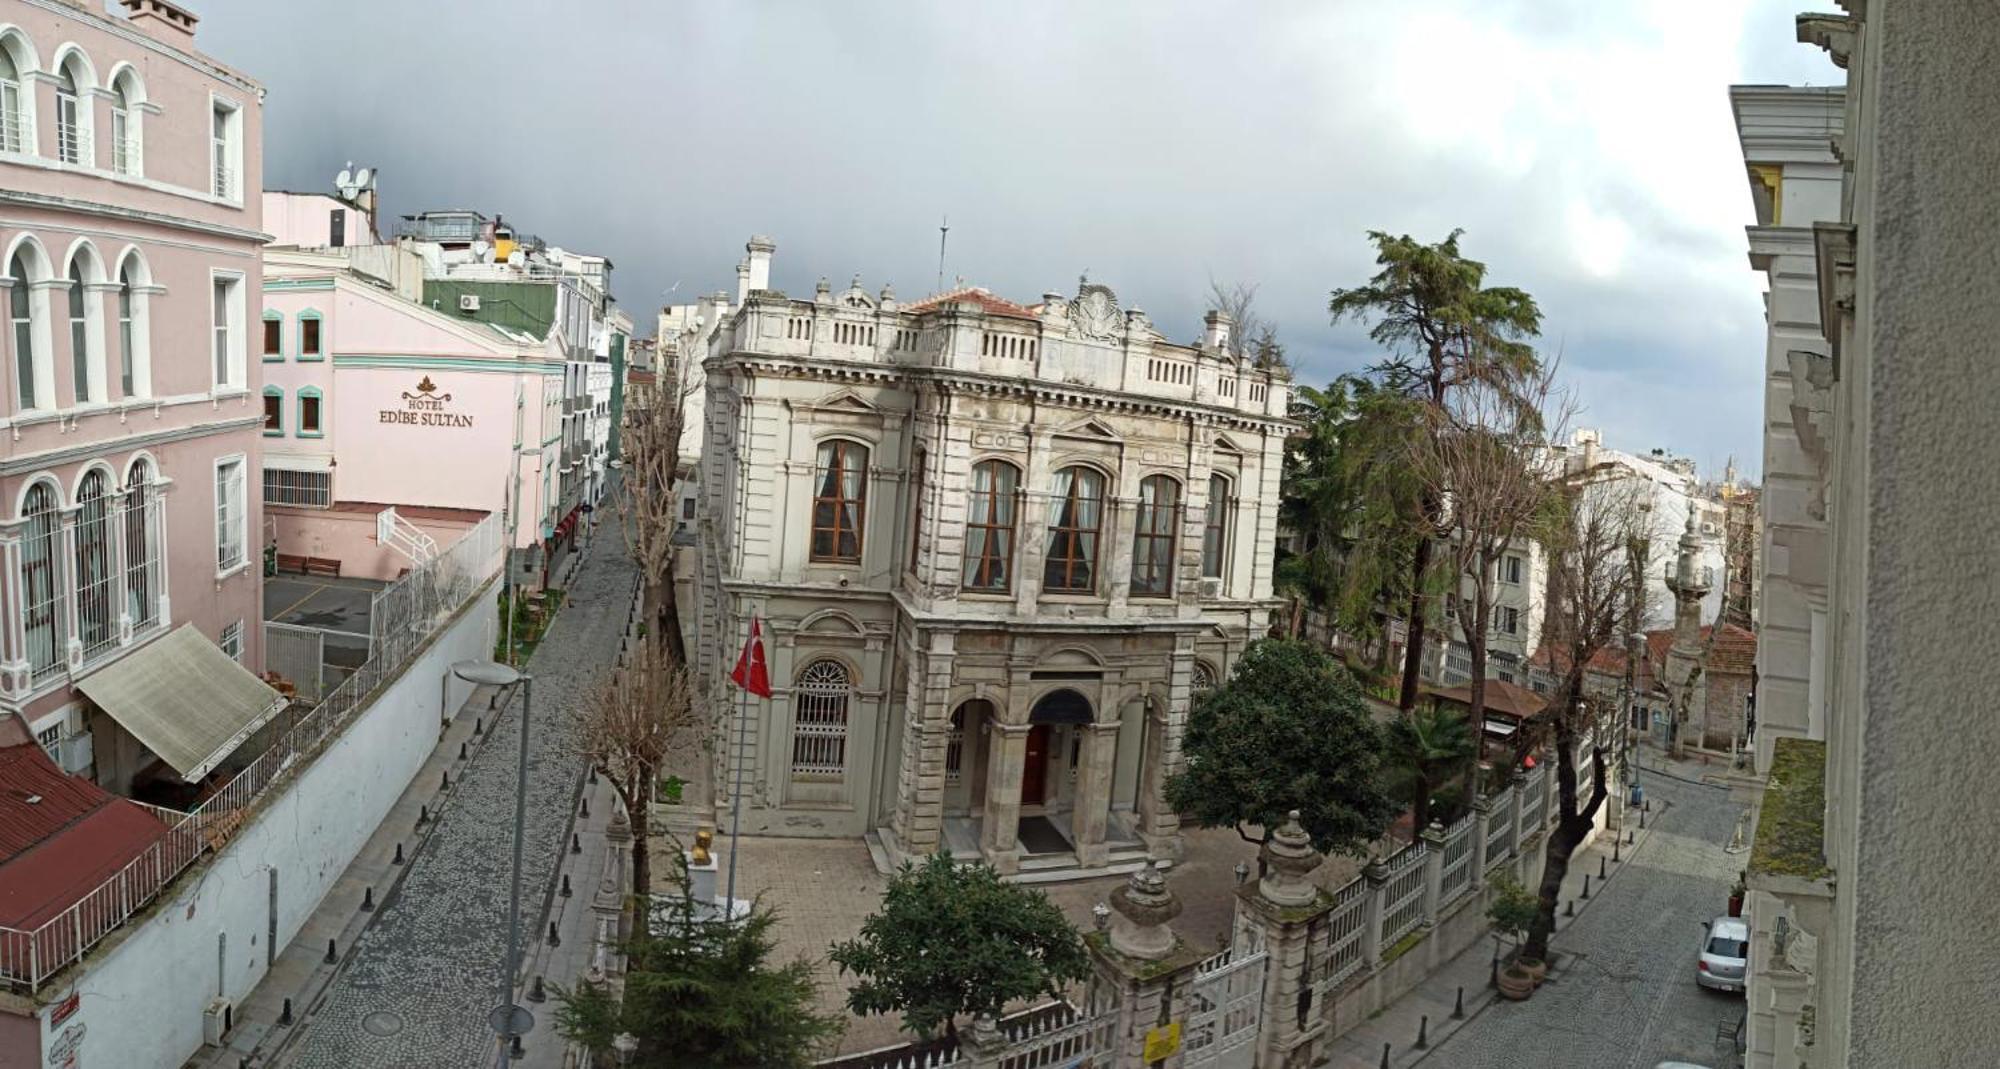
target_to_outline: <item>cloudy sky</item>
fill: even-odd
[[[1729,455],[1754,474],[1760,455],[1762,329],[1759,278],[1747,267],[1742,229],[1752,212],[1725,91],[1735,81],[1833,85],[1841,75],[1817,50],[1794,43],[1793,16],[1807,0],[1324,0],[1318,3],[666,3],[347,0],[310,18],[267,0],[184,0],[199,14],[202,49],[264,81],[267,185],[322,190],[347,160],[379,167],[386,213],[458,206],[499,213],[552,243],[612,257],[615,293],[649,334],[652,309],[734,284],[733,267],[753,231],[777,239],[773,286],[807,295],[818,277],[892,284],[906,301],[935,288],[939,218],[951,219],[947,274],[1022,300],[1074,288],[1085,270],[1178,340],[1197,336],[1209,279],[1254,282],[1304,381],[1319,383],[1374,359],[1361,326],[1327,324],[1326,293],[1372,274],[1370,228],[1437,239],[1456,226],[1493,281],[1528,288],[1546,312],[1545,343],[1613,446],[1681,451],[1716,473]]]

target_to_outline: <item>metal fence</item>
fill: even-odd
[[[1442,854],[1440,885],[1440,908],[1451,903],[1470,889],[1472,873],[1472,848],[1476,831],[1474,818],[1469,815],[1462,818],[1446,830]]]
[[[1425,843],[1419,842],[1407,847],[1389,861],[1380,942],[1385,951],[1424,921],[1425,859],[1427,849]]]
[[[292,684],[298,697],[315,703],[323,696],[324,634],[319,629],[268,621],[264,623],[265,643],[265,670]]]
[[[1489,871],[1509,858],[1513,841],[1513,824],[1514,808],[1517,803],[1518,791],[1510,789],[1497,796],[1490,814],[1490,823],[1486,841],[1485,860]]]
[[[216,793],[171,825],[161,840],[52,920],[33,930],[0,927],[0,981],[31,990],[88,952],[95,943],[127,921],[205,852],[221,849],[248,820],[253,806],[281,777],[304,768],[385,683],[392,681],[432,636],[472,599],[499,570],[501,542],[497,516],[489,516],[449,549],[375,595],[371,623],[377,634],[368,661],[321,702],[277,735],[269,749],[250,762]]]
[[[1335,906],[1328,912],[1323,951],[1313,971],[1314,982],[1322,999],[1328,996],[1336,986],[1361,969],[1364,964],[1362,939],[1368,920],[1368,883],[1365,877],[1358,877],[1335,893]]]
[[[1547,816],[1547,799],[1544,783],[1547,769],[1538,767],[1525,777],[1518,788],[1521,810],[1521,836],[1526,838],[1542,830]]]

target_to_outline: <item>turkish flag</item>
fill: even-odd
[[[753,617],[751,631],[730,678],[738,686],[744,690],[767,699],[772,696],[760,619]]]

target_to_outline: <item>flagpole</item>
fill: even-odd
[[[731,818],[729,859],[724,907],[726,919],[734,921],[734,909],[740,822],[742,780],[749,691],[747,686],[741,686],[738,706],[736,752],[732,755],[733,767],[731,793]],[[753,618],[752,642],[756,641],[756,625]]]

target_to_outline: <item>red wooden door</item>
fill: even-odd
[[[1027,737],[1022,782],[1021,805],[1041,805],[1044,800],[1049,737],[1049,728],[1046,724],[1033,726]]]

